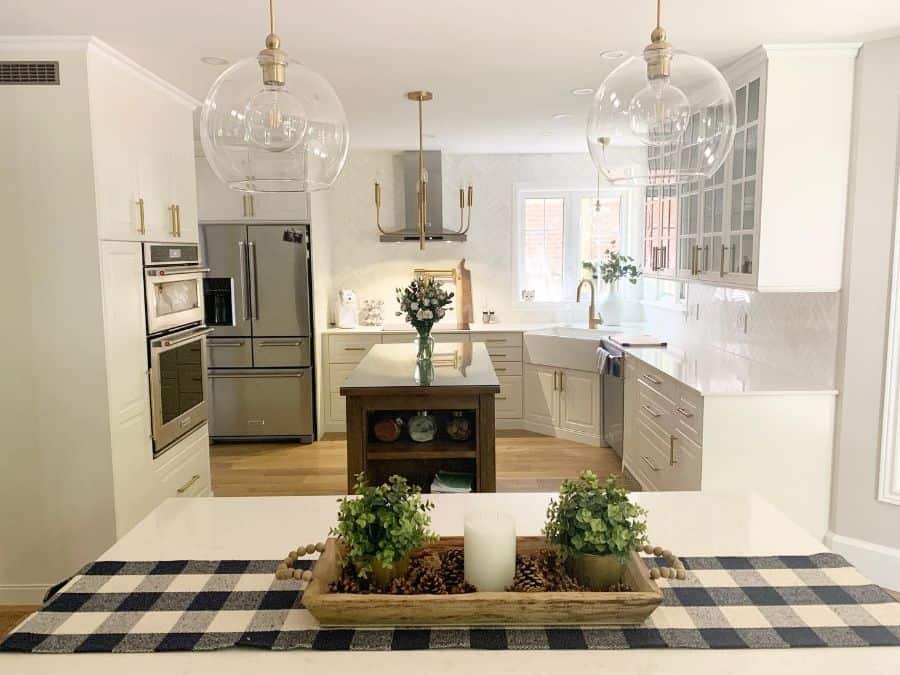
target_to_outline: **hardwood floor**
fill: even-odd
[[[0,605],[0,640],[25,618],[30,614],[38,609],[38,606],[22,605]]]
[[[214,444],[210,450],[213,492],[218,496],[325,495],[346,493],[346,443],[344,434],[328,434],[324,440],[309,445],[289,444]],[[575,477],[582,469],[590,469],[602,476],[621,472],[621,461],[611,448],[594,447],[523,431],[498,431],[496,442],[497,492],[516,492],[557,491],[562,479]]]

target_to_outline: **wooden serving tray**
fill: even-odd
[[[663,596],[657,584],[649,578],[648,569],[638,554],[633,552],[626,564],[624,578],[628,585],[636,590],[632,592],[482,592],[447,595],[403,595],[331,593],[328,585],[340,577],[339,543],[331,537],[313,569],[313,579],[303,594],[303,604],[323,626],[468,626],[481,625],[504,626],[524,625],[543,626],[570,625],[630,625],[642,623],[662,601]],[[524,554],[534,554],[548,545],[543,537],[517,537],[517,552]],[[437,550],[463,547],[463,537],[444,537],[428,547]]]

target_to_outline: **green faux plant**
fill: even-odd
[[[606,258],[601,261],[583,261],[582,267],[590,271],[593,279],[602,278],[608,285],[625,278],[632,284],[636,284],[641,272],[635,264],[634,259],[630,256],[623,255],[614,250],[606,249],[605,254]]]
[[[618,487],[616,477],[610,476],[604,485],[592,471],[583,471],[577,480],[565,480],[562,484],[558,501],[552,500],[548,508],[544,533],[549,543],[558,545],[563,558],[569,558],[584,554],[611,555],[624,562],[631,552],[646,544],[645,509],[629,501],[626,489]]]
[[[347,561],[354,566],[359,577],[366,578],[373,570],[373,563],[390,570],[411,551],[437,538],[428,530],[431,520],[428,512],[434,507],[432,503],[421,498],[421,489],[415,485],[411,487],[406,479],[397,475],[391,476],[386,483],[374,487],[367,483],[364,473],[356,475],[355,498],[346,497],[339,500],[338,523],[329,533],[339,536],[345,546]]]

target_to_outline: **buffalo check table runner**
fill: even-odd
[[[74,577],[0,644],[0,650],[39,653],[201,651],[243,646],[274,650],[303,649],[324,650],[483,649],[584,649],[689,648],[693,649],[900,646],[900,604],[861,575],[840,556],[826,553],[809,556],[682,558],[688,573],[684,581],[659,579],[665,600],[644,624],[630,627],[365,629],[322,629],[302,605],[303,581],[276,581],[273,574],[279,561],[231,561],[95,562]],[[310,569],[314,560],[300,559],[295,568]],[[648,557],[650,568],[660,562]]]

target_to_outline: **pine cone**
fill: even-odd
[[[544,591],[546,587],[546,581],[537,560],[529,556],[517,556],[516,565],[516,570],[511,590],[517,592],[531,592]]]
[[[439,574],[441,569],[441,561],[438,555],[433,553],[425,553],[411,558],[407,571],[406,577],[415,588],[417,586],[422,576],[429,572],[434,572]]]
[[[542,549],[538,557],[540,564],[541,571],[546,581],[546,590],[553,592],[566,592],[579,591],[583,590],[580,584],[568,574],[565,564],[557,551],[553,549]]]
[[[417,582],[414,587],[416,592],[422,594],[447,594],[447,589],[439,569],[426,569],[418,578]]]
[[[361,593],[362,591],[361,583],[359,578],[353,575],[344,572],[340,578],[329,585],[329,591],[333,593]]]
[[[391,583],[387,593],[399,595],[409,595],[415,592],[412,585],[407,578],[394,578]]]
[[[441,570],[445,584],[449,588],[456,588],[464,584],[464,577],[465,573],[464,566],[464,553],[462,549],[450,549],[441,557]]]

